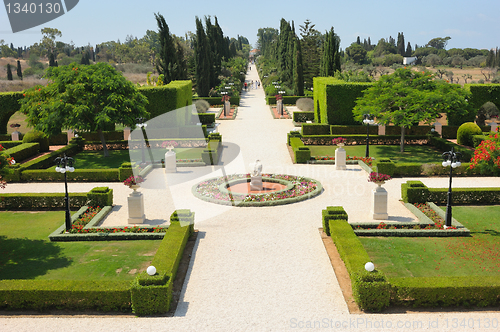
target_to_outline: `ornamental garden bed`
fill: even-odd
[[[328,231],[347,269],[352,285],[353,297],[360,308],[366,311],[381,311],[390,306],[435,307],[470,306],[486,307],[500,305],[500,241],[498,237],[500,229],[500,206],[456,206],[453,213],[470,231],[471,237],[446,237],[442,238],[430,237],[358,237],[351,226],[347,222],[347,215],[341,207],[330,207],[323,211],[323,223],[328,225]],[[375,264],[375,269],[372,273],[365,270],[365,264],[371,261]]]
[[[173,295],[173,287],[180,291],[179,285],[173,286],[188,238],[193,232],[194,214],[189,211],[173,214],[170,219],[171,225],[162,240],[87,242],[49,242],[48,234],[64,222],[64,211],[32,212],[0,212],[0,292],[0,309],[39,310],[60,309],[81,311],[88,310],[132,312],[139,316],[165,313],[169,311]],[[156,274],[152,276],[143,271],[150,265],[156,266]],[[181,214],[189,219],[189,226],[184,227],[180,225]]]

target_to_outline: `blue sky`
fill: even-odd
[[[362,39],[370,37],[374,45],[379,39],[391,36],[396,39],[399,31],[404,33],[406,43],[424,45],[433,38],[451,36],[447,48],[484,48],[488,49],[500,46],[500,35],[498,27],[500,8],[500,0],[465,0],[375,1],[362,0],[346,1],[322,0],[300,1],[291,0],[287,1],[231,1],[226,3],[202,0],[180,1],[151,0],[133,1],[129,0],[115,1],[97,1],[81,0],[74,9],[62,16],[44,24],[18,33],[12,33],[5,7],[0,7],[0,38],[17,47],[28,46],[41,40],[42,36],[40,30],[44,27],[58,28],[62,33],[62,37],[56,40],[68,43],[73,42],[75,46],[94,45],[108,41],[124,41],[127,35],[142,38],[147,30],[158,30],[153,14],[158,12],[164,16],[172,33],[182,36],[189,31],[195,32],[195,17],[216,16],[226,36],[233,37],[239,35],[247,37],[252,45],[256,45],[258,29],[266,27],[278,28],[281,18],[294,22],[298,34],[299,28],[307,18],[316,25],[316,29],[323,33],[333,27],[341,39],[341,47],[345,48],[355,41],[358,34]]]

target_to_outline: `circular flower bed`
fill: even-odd
[[[289,204],[297,202],[311,198],[321,193],[322,189],[322,185],[317,181],[309,178],[297,176],[280,174],[262,174],[262,178],[263,182],[277,182],[287,185],[287,189],[268,193],[244,193],[246,194],[232,193],[226,189],[231,183],[243,181],[250,181],[250,174],[237,174],[224,177],[218,177],[203,181],[193,186],[192,191],[195,196],[206,201],[219,204],[237,206],[241,207],[246,206],[269,206]]]

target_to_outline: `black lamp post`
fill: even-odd
[[[454,152],[452,147],[451,151],[443,153],[442,156],[444,160],[441,165],[444,167],[451,166],[450,169],[449,188],[447,198],[446,218],[445,223],[445,228],[452,227],[452,221],[451,223],[452,217],[452,174],[453,168],[459,167],[461,164],[460,159],[462,155],[458,152]]]
[[[65,210],[66,208],[65,217],[65,222],[66,232],[69,232],[72,226],[70,212],[69,203],[69,199],[67,181],[67,172],[74,172],[73,163],[74,165],[74,159],[70,157],[67,157],[64,153],[63,157],[59,157],[55,159],[56,167],[55,169],[56,171],[64,174],[65,188]]]
[[[374,122],[374,121],[371,114],[364,114],[363,117],[363,123],[366,124],[367,128],[366,148],[366,150],[365,157],[368,158],[369,156],[369,126],[375,123]]]

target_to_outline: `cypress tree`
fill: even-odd
[[[341,71],[339,49],[340,39],[334,32],[333,26],[328,33],[326,31],[321,62],[321,76],[333,76],[336,71]]]
[[[406,50],[406,52],[405,56],[407,57],[411,57],[412,53],[412,48],[410,42],[408,42]]]
[[[21,67],[21,64],[19,60],[17,60],[17,75],[22,81],[23,79],[22,71]]]
[[[51,67],[55,67],[56,65],[55,66],[55,61],[54,54],[52,53],[50,53],[49,58],[49,66]],[[82,60],[83,62],[83,58],[82,56]]]
[[[160,44],[159,54],[156,66],[158,73],[164,75],[164,84],[168,84],[173,80],[177,79],[178,61],[173,38],[170,33],[169,28],[163,16],[159,13],[155,15],[159,31],[158,32]]]
[[[13,79],[12,71],[11,69],[11,65],[9,64],[7,64],[7,80],[8,80],[12,81]]]
[[[196,35],[194,44],[196,80],[196,86],[198,95],[203,97],[208,96],[210,89],[210,47],[208,44],[208,39],[205,33],[201,20],[196,16]]]
[[[294,47],[294,94],[298,96],[304,95],[304,86],[303,63],[302,59],[301,42],[297,37],[295,38]]]
[[[400,33],[398,33],[397,50],[398,54],[405,56],[405,45],[404,36],[402,32]]]

